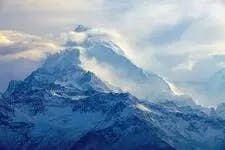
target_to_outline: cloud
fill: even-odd
[[[21,33],[14,31],[7,31],[1,30],[0,33],[1,36],[4,37],[1,43],[0,44],[0,56],[1,60],[9,61],[13,61],[13,60],[22,58],[23,59],[38,60],[42,59],[48,54],[58,51],[61,48],[54,43],[52,41],[43,39],[37,36],[35,36],[28,34]]]
[[[60,50],[60,47],[55,43],[49,40],[43,39],[40,37],[28,34],[18,32],[14,31],[4,30],[0,30],[1,41],[0,44],[0,66],[1,70],[0,75],[1,80],[0,89],[2,92],[7,86],[9,81],[13,79],[16,80],[20,80],[24,78],[31,72],[39,66],[40,66],[42,62],[46,57],[48,55],[52,53],[54,53]]]
[[[45,10],[45,9],[49,11],[54,10],[58,11],[63,9],[67,9],[67,11],[74,10],[74,9],[83,10],[97,9],[96,6],[98,6],[102,4],[104,2],[101,0],[91,0],[93,1],[85,0],[76,0],[78,1],[71,0],[67,0],[63,1],[59,0],[38,0],[40,1],[32,0],[25,0],[20,3],[22,4],[29,8],[34,9],[40,9]]]
[[[200,69],[199,64],[206,63],[206,65],[210,63],[210,61],[208,63],[204,60],[211,60],[207,58],[209,58],[214,54],[218,54],[223,55],[225,51],[224,47],[225,35],[225,30],[224,16],[225,12],[224,7],[224,3],[221,1],[202,0],[197,2],[192,1],[188,1],[188,3],[183,2],[173,1],[175,3],[171,3],[171,1],[164,1],[164,3],[170,2],[174,8],[175,13],[180,14],[177,20],[168,25],[164,23],[152,28],[150,27],[153,32],[150,32],[144,35],[145,43],[147,49],[142,58],[144,62],[143,64],[141,61],[142,67],[147,68],[173,80],[204,80],[210,76],[209,73],[210,71],[213,75],[215,66],[211,65],[210,64],[208,68],[204,67]],[[149,53],[154,56],[153,60],[149,61],[147,57]],[[197,67],[202,72],[196,70]],[[166,16],[170,18],[174,16]],[[158,18],[164,18],[163,16]],[[171,65],[168,67],[169,64],[173,64]],[[138,51],[136,54],[138,55]]]
[[[6,38],[4,35],[0,34],[0,46],[7,46],[13,44],[13,42]]]
[[[104,20],[105,16],[103,12],[105,8],[102,5],[102,0],[75,0],[77,1],[71,0],[63,0],[65,1],[57,0],[41,0],[37,1],[33,0],[3,0],[2,13],[0,13],[0,17],[5,21],[0,25],[1,28],[6,29],[13,29],[22,31],[34,34],[38,34],[55,33],[59,33],[62,31],[69,30],[76,24],[88,24],[92,25],[100,21],[98,20],[100,19]]]

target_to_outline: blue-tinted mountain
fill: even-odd
[[[178,87],[182,89],[185,93],[190,94],[198,101],[199,101],[199,103],[210,106],[216,106],[218,105],[225,100],[225,69],[221,69],[213,74],[210,78],[205,80],[206,81],[198,82],[185,82],[181,83],[177,82]]]
[[[225,120],[207,115],[199,109],[195,109],[189,106],[180,106],[173,102],[168,101],[160,104],[153,103],[148,100],[140,100],[128,93],[116,93],[94,74],[80,67],[79,51],[75,49],[67,49],[57,54],[50,56],[42,66],[31,74],[23,81],[12,81],[0,101],[0,149],[60,149],[93,150],[117,150],[122,149],[126,150],[165,149],[225,149]]]

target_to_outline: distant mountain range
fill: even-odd
[[[219,104],[225,100],[225,69],[222,69],[212,75],[208,80],[200,82],[192,81],[179,82],[175,82],[175,83],[178,87],[180,89],[185,93],[191,95],[195,100],[199,101],[200,104],[205,104],[203,103],[213,106],[217,106],[215,105]]]

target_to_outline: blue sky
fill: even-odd
[[[191,0],[187,1],[175,0],[117,0],[115,1],[107,0],[18,0],[0,0],[0,63],[1,71],[0,76],[3,80],[0,89],[4,90],[9,79],[22,79],[32,70],[39,66],[47,54],[56,52],[60,48],[59,45],[63,36],[73,29],[78,24],[82,24],[98,28],[103,28],[116,36],[116,41],[124,50],[128,58],[146,70],[155,72],[171,81],[203,81],[208,79],[212,74],[225,67],[225,60],[220,58],[225,56],[225,5],[223,0]],[[22,68],[18,71],[12,67]],[[10,67],[14,69],[9,70]]]

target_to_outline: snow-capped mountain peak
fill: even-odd
[[[73,30],[76,32],[84,32],[90,29],[90,28],[84,25],[77,25],[77,27]]]
[[[93,72],[103,80],[107,81],[116,87],[120,87],[124,91],[129,92],[139,98],[146,98],[157,101],[158,99],[163,100],[167,100],[173,98],[173,93],[165,80],[156,74],[152,73],[148,73],[141,68],[137,65],[132,62],[127,56],[126,58],[125,51],[121,47],[111,40],[109,33],[97,29],[93,29],[80,25],[76,27],[76,28],[71,36],[66,43],[65,46],[70,48],[73,47],[82,47],[82,51],[85,55],[85,60],[90,63],[85,64],[91,64],[93,59],[95,61],[94,65],[103,70],[105,70],[111,75],[102,75],[102,73],[94,67],[90,67],[86,65],[87,69]]]
[[[71,91],[79,93],[82,95],[86,95],[84,93],[88,91],[95,91],[108,92],[112,90],[93,73],[89,71],[87,71],[80,67],[80,54],[79,50],[75,49],[65,49],[60,52],[55,54],[48,57],[43,65],[22,81],[11,81],[6,91],[3,95],[5,97],[15,97],[19,96],[22,100],[23,95],[28,93],[24,93],[24,91],[31,91],[39,89],[47,90],[50,94],[56,95],[53,93],[60,93],[64,92],[64,97],[70,97],[72,94],[65,94],[68,92],[70,93]]]
[[[54,149],[99,150],[138,149],[142,150],[147,149],[165,149],[169,150],[178,149],[184,150],[189,149],[224,149],[225,133],[225,121],[208,115],[203,112],[199,109],[188,106],[180,106],[173,102],[168,101],[160,104],[153,103],[147,100],[140,100],[128,93],[115,93],[110,90],[107,85],[93,73],[85,70],[80,66],[79,51],[72,49],[67,49],[48,58],[44,65],[29,75],[24,81],[18,82],[12,81],[8,89],[3,95],[0,105],[0,149]],[[142,70],[134,66],[126,59],[115,54],[109,49],[112,56],[121,61],[117,67],[120,71],[119,65],[124,69],[127,67],[131,69],[130,72],[124,72],[124,75],[134,72],[142,76]],[[145,87],[153,86],[163,82],[159,77],[155,76],[149,79],[147,74],[145,81],[156,84],[150,84]],[[139,85],[143,82],[134,81]],[[105,63],[110,63],[106,59]]]
[[[72,68],[79,67],[80,63],[80,57],[79,59],[80,54],[79,50],[75,49],[68,49],[64,50],[59,53],[57,53],[54,55],[49,56],[43,65],[42,68],[46,69],[46,71],[52,72],[56,71],[60,71],[67,70]]]

